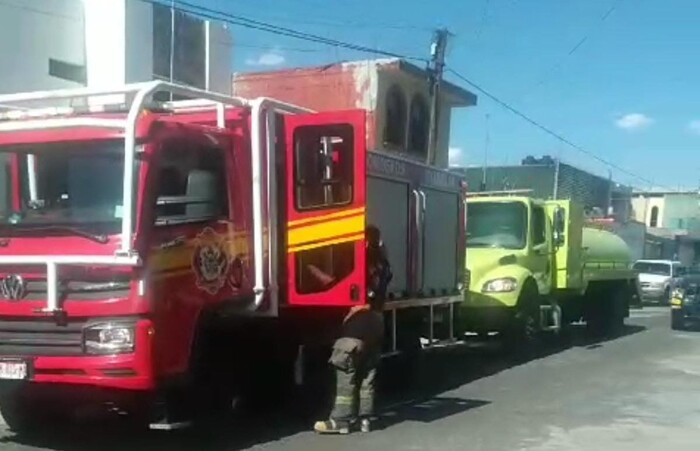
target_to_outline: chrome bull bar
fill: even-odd
[[[141,265],[141,260],[137,255],[127,256],[102,256],[76,255],[40,256],[16,256],[0,255],[0,271],[4,266],[15,265],[39,267],[43,265],[46,269],[46,285],[47,295],[46,306],[35,312],[59,316],[66,313],[59,301],[58,288],[59,284],[58,275],[58,266],[75,266],[79,265],[90,266],[106,266],[137,267]],[[10,275],[2,280],[3,294],[7,294],[9,287],[7,287]],[[11,290],[18,298],[20,293],[24,291],[23,287],[12,286]],[[11,279],[16,283],[24,284],[24,280]]]

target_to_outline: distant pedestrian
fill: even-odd
[[[369,226],[366,231],[367,248],[366,253],[368,297],[366,305],[353,307],[343,321],[341,337],[335,342],[330,360],[336,371],[336,395],[333,408],[329,420],[316,422],[314,428],[317,433],[347,434],[360,421],[360,429],[365,432],[370,432],[372,417],[375,413],[375,401],[376,369],[380,360],[384,335],[383,311],[387,287],[392,277],[391,271],[379,230],[373,226]]]

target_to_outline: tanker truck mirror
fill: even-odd
[[[564,244],[565,240],[565,212],[563,208],[557,207],[554,212],[553,219],[553,231],[554,243],[556,246],[560,246]]]

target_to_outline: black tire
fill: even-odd
[[[20,435],[27,434],[44,430],[48,423],[47,418],[40,407],[36,406],[29,402],[22,396],[21,392],[14,392],[0,395],[0,412],[10,430],[15,433]]]
[[[672,311],[671,316],[671,329],[681,331],[686,330],[685,322],[683,316],[682,312],[678,311]]]
[[[606,324],[606,333],[613,335],[617,335],[623,332],[625,324],[624,320],[627,315],[628,303],[628,298],[627,300],[628,293],[625,287],[619,287],[616,291],[613,297],[612,303],[609,310],[609,315]]]
[[[505,332],[505,345],[509,350],[522,353],[531,351],[538,341],[540,337],[540,297],[535,283],[526,283],[520,295],[513,315]]]
[[[611,284],[607,284],[596,288],[595,290],[587,294],[586,302],[589,303],[585,317],[588,333],[592,336],[598,338],[605,336],[613,336],[621,333],[624,329],[624,320],[627,315],[628,309],[628,290],[623,286],[616,286]]]

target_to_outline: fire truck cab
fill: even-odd
[[[106,403],[144,412],[144,401],[159,408],[149,420],[153,427],[170,428],[202,405],[224,404],[254,375],[256,363],[276,360],[299,364],[305,346],[329,346],[348,307],[365,304],[365,229],[370,223],[380,228],[394,272],[387,304],[387,355],[401,350],[403,334],[399,327],[405,312],[413,312],[408,341],[422,338],[426,345],[454,337],[454,304],[463,300],[464,183],[454,174],[396,156],[366,150],[365,113],[360,110],[317,113],[268,98],[241,99],[158,81],[103,90],[77,89],[0,96],[0,104],[23,107],[0,115],[0,161],[3,166],[0,206],[0,411],[14,430],[32,427],[55,405],[49,399]],[[330,278],[315,277],[319,270]]]

